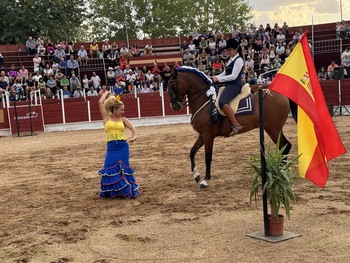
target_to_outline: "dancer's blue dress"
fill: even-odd
[[[128,198],[132,198],[137,197],[140,193],[134,177],[134,170],[129,165],[129,146],[124,131],[125,127],[123,121],[117,121],[109,120],[105,123],[105,127],[107,147],[106,155],[103,169],[98,172],[101,177],[100,186],[100,197],[105,198],[121,197]]]

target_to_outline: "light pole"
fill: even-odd
[[[342,0],[340,0],[340,23],[343,19],[342,18]]]
[[[229,12],[230,14],[229,13],[230,17],[230,20],[231,34],[233,38],[233,28],[232,13],[232,0],[230,0]]]
[[[127,24],[126,9],[125,0],[123,1],[124,17],[124,21],[125,27],[126,39],[127,47],[129,50],[129,44],[128,31]]]

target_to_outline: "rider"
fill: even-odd
[[[244,62],[242,56],[242,52],[239,44],[236,39],[228,39],[225,49],[229,52],[230,58],[226,65],[224,72],[212,78],[214,84],[218,82],[226,84],[226,86],[221,95],[219,99],[219,106],[225,114],[231,123],[231,131],[229,136],[233,136],[243,129],[243,126],[239,124],[236,118],[232,109],[229,104],[240,92],[243,85],[242,78],[242,73]]]

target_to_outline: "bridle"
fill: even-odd
[[[169,83],[168,90],[170,98],[170,102],[174,110],[180,110],[182,107],[187,106],[189,105],[189,101],[183,102],[182,103],[183,99],[181,101],[178,97],[176,90],[178,90],[178,82],[177,77],[175,80],[171,80],[171,83]],[[202,92],[205,91],[205,93],[208,89],[208,87],[206,87],[204,88],[199,90],[190,95],[194,96],[197,95],[193,100],[192,103],[198,99],[203,95]],[[174,88],[170,87],[174,84]]]

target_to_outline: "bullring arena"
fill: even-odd
[[[138,139],[131,146],[131,164],[135,169],[142,194],[137,199],[127,200],[118,199],[106,200],[99,198],[99,177],[97,172],[103,165],[105,150],[105,137],[103,129],[40,133],[34,136],[8,137],[0,139],[2,156],[0,160],[1,169],[0,226],[0,262],[42,263],[81,262],[107,263],[118,262],[251,262],[348,262],[350,258],[350,233],[349,229],[350,201],[350,154],[346,153],[328,163],[330,174],[326,187],[322,189],[303,179],[296,180],[295,187],[299,199],[291,212],[291,220],[287,220],[285,229],[300,234],[297,238],[274,244],[247,237],[249,233],[263,229],[262,207],[260,203],[258,208],[249,206],[249,190],[252,176],[244,169],[249,158],[259,152],[259,134],[257,130],[229,138],[219,138],[215,140],[210,187],[205,190],[199,190],[190,173],[189,151],[197,136],[189,123],[181,124],[137,127]],[[348,116],[337,116],[333,119],[346,149],[350,147],[350,131]],[[292,154],[296,154],[296,124],[289,118],[284,130],[293,145]],[[197,165],[204,174],[204,149],[197,154]]]

